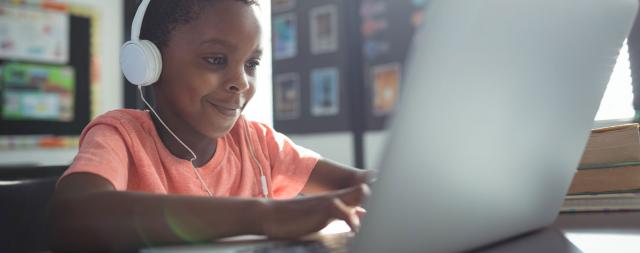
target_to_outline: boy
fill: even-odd
[[[317,231],[334,219],[343,219],[356,231],[359,224],[358,207],[369,190],[364,184],[368,173],[331,162],[310,151],[295,145],[287,138],[265,125],[245,120],[240,114],[255,92],[255,71],[260,62],[260,28],[254,8],[255,0],[152,0],[142,22],[141,38],[152,41],[159,49],[162,57],[162,73],[153,86],[156,104],[151,111],[118,110],[107,113],[95,119],[83,131],[79,153],[74,162],[59,181],[50,209],[52,249],[78,251],[113,251],[160,244],[194,242],[242,234],[257,234],[281,238],[293,238]],[[291,199],[301,193],[308,197]]]

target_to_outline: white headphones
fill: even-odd
[[[162,58],[159,49],[153,42],[146,40],[140,40],[139,37],[142,24],[147,8],[151,0],[143,0],[137,10],[132,23],[131,34],[131,40],[125,42],[121,48],[120,55],[120,63],[122,72],[128,81],[137,86],[142,100],[165,128],[184,148],[190,152],[192,156],[191,161],[192,167],[205,192],[206,191],[211,198],[213,194],[209,189],[193,163],[197,158],[196,154],[167,126],[149,103],[145,99],[141,87],[150,85],[158,81],[162,70]],[[260,170],[260,181],[262,193],[264,198],[269,198],[269,191],[266,178],[263,168],[257,159],[249,136],[248,121],[244,117],[244,135],[250,151],[251,158]]]
[[[150,41],[139,39],[143,19],[150,1],[151,0],[143,0],[138,8],[134,17],[131,29],[131,39],[123,44],[120,51],[120,63],[122,71],[127,80],[133,84],[140,86],[146,86],[155,83],[159,78],[162,71],[162,58],[158,47]]]

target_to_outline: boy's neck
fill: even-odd
[[[160,110],[156,109],[157,112],[164,122],[171,130],[175,134],[196,154],[197,158],[193,163],[195,167],[200,167],[207,163],[215,154],[217,147],[217,140],[211,139],[201,134],[189,125],[182,122],[178,123],[174,121],[175,117],[171,117]],[[151,117],[158,135],[165,146],[173,155],[181,159],[187,160],[191,160],[193,156],[184,146],[169,133],[169,132],[152,113]]]

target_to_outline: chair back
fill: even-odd
[[[0,168],[0,252],[31,252],[46,251],[48,247],[46,214],[49,201],[53,194],[57,180],[67,167],[63,166],[61,167],[22,167]]]

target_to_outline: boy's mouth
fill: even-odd
[[[240,107],[226,104],[207,101],[207,102],[215,108],[218,112],[224,116],[229,117],[235,117],[240,111]]]

